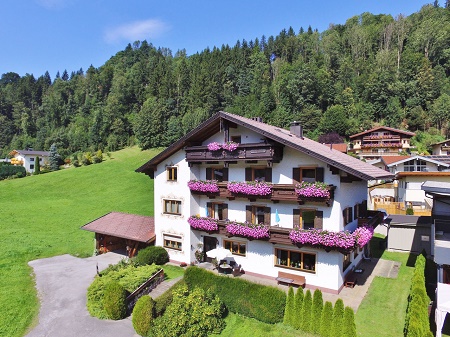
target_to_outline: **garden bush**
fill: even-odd
[[[229,278],[214,274],[209,271],[193,266],[186,268],[184,279],[190,290],[197,286],[205,290],[209,289],[219,296],[226,306],[229,311],[267,323],[278,323],[283,321],[286,298],[286,293],[277,288],[265,286],[237,278]]]
[[[169,289],[161,295],[155,299],[155,315],[158,316],[162,316],[164,313],[167,307],[172,303],[173,299],[173,291],[184,285],[186,285],[184,281],[185,280],[181,280],[176,283]]]
[[[329,337],[331,336],[331,332],[333,313],[333,307],[331,302],[327,301],[326,301],[323,308],[320,325],[320,336],[325,337]]]
[[[333,314],[331,329],[331,337],[341,337],[342,331],[343,322],[344,310],[344,304],[342,300],[343,299],[338,299],[335,303]]]
[[[322,292],[318,289],[317,288],[314,292],[313,296],[312,309],[312,317],[311,332],[317,335],[320,333],[320,329],[321,317],[323,309],[323,299]]]
[[[163,265],[169,261],[169,256],[167,252],[163,247],[159,246],[150,246],[140,250],[134,259],[133,259],[136,264],[141,265],[148,265],[154,263],[158,265]]]
[[[295,327],[295,310],[295,298],[294,291],[292,286],[290,286],[288,292],[287,296],[285,309],[283,323],[292,327]]]
[[[295,297],[294,312],[294,327],[295,329],[299,329],[301,328],[303,316],[302,317],[303,303],[304,297],[303,288],[299,287],[297,290]]]
[[[155,303],[153,299],[149,296],[141,296],[136,303],[132,313],[132,320],[133,328],[135,329],[136,333],[142,336],[146,336],[148,333],[152,324],[153,320],[155,316]]]
[[[357,336],[356,331],[356,327],[353,309],[349,307],[345,307],[344,312],[343,320],[342,337],[355,337]]]
[[[412,208],[407,208],[406,211],[406,215],[414,215],[414,209]]]
[[[311,291],[308,289],[305,294],[303,302],[302,313],[302,321],[301,330],[305,331],[306,332],[310,332],[311,330],[312,320],[311,322],[312,317],[311,313],[312,309],[312,298]]]
[[[111,281],[107,283],[104,291],[103,306],[105,311],[108,318],[113,320],[117,320],[125,318],[127,309],[126,302],[127,293],[123,286],[117,282]]]
[[[9,177],[14,177],[21,178],[26,176],[26,172],[25,167],[21,166],[6,165],[2,165],[0,168],[0,180],[5,179]]]

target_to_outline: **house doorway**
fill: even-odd
[[[206,252],[216,248],[217,246],[218,241],[216,237],[206,236],[204,236],[203,241],[204,257],[204,261],[207,262],[211,263],[213,259],[206,256]]]

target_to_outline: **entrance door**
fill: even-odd
[[[204,261],[212,263],[211,262],[212,260],[213,259],[206,256],[206,252],[216,248],[217,246],[217,238],[208,236],[204,236],[203,240],[204,256]]]

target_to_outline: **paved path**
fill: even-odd
[[[30,261],[29,265],[34,269],[38,294],[41,304],[38,325],[28,332],[27,337],[95,337],[101,336],[116,337],[138,337],[133,328],[130,318],[118,321],[108,320],[100,320],[90,316],[86,308],[86,302],[87,288],[92,282],[96,274],[98,265],[99,270],[104,270],[108,265],[118,263],[124,256],[119,254],[109,253],[84,259],[74,257],[70,255],[64,255],[38,260]],[[171,280],[160,284],[152,293],[153,297],[157,297],[177,281]]]

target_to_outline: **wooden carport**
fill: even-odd
[[[116,212],[111,212],[103,216],[92,221],[81,227],[81,229],[94,232],[96,241],[96,249],[99,254],[124,249],[129,257],[133,257],[139,249],[154,244],[156,238],[153,217]]]

